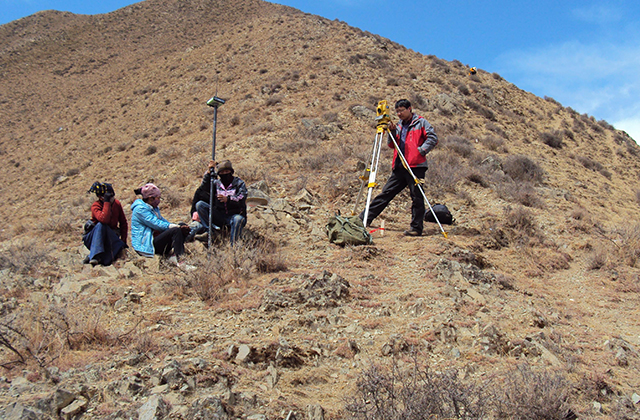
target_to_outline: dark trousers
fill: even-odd
[[[120,238],[117,232],[116,232],[107,225],[102,223],[97,223],[93,229],[82,237],[85,245],[90,251],[89,258],[98,260],[101,264],[106,266],[111,264],[120,251],[125,247],[125,243]]]
[[[179,256],[184,254],[184,246],[185,236],[182,229],[179,227],[174,227],[164,231],[155,237],[153,243],[154,243],[155,253],[165,256],[170,256],[172,249],[175,256]]]
[[[409,187],[412,200],[412,216],[410,225],[411,229],[416,231],[422,235],[425,209],[424,197],[419,190],[420,186],[416,185],[414,180],[410,173],[402,166],[398,165],[392,172],[381,193],[374,198],[370,204],[366,225],[369,226],[374,219],[383,211],[394,197],[402,191],[405,187]],[[411,168],[413,172],[418,179],[424,179],[427,168],[421,167],[416,168]],[[360,215],[361,220],[364,218],[364,210]]]

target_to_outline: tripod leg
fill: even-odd
[[[377,174],[380,156],[382,145],[382,141],[384,137],[384,131],[378,130],[375,140],[374,145],[372,156],[371,167],[369,176],[368,189],[367,195],[366,204],[363,216],[363,222],[366,228],[369,210],[372,194],[373,188],[377,185],[375,181]]]

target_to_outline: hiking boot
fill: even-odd
[[[92,259],[90,259],[89,263],[93,266],[95,266],[101,263],[100,262],[98,259],[94,258]]]
[[[83,260],[82,263],[85,264],[89,264],[90,260],[90,258],[88,254]]]
[[[404,236],[408,236],[415,237],[421,236],[421,232],[416,231],[416,230],[411,229],[403,232]]]

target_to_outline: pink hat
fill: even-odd
[[[159,188],[155,185],[151,183],[149,183],[144,185],[141,189],[141,194],[143,198],[144,199],[154,197],[159,197],[161,196],[161,192]]]

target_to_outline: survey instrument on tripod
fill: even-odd
[[[366,222],[369,210],[373,188],[377,187],[376,179],[378,170],[380,155],[383,143],[385,133],[388,132],[388,125],[390,121],[389,109],[386,99],[378,102],[376,110],[376,135],[372,150],[372,156],[370,166],[366,168],[364,174],[360,177],[363,181],[354,206],[353,214],[356,214],[360,199],[366,185],[367,189],[367,197],[363,220],[366,228]]]

